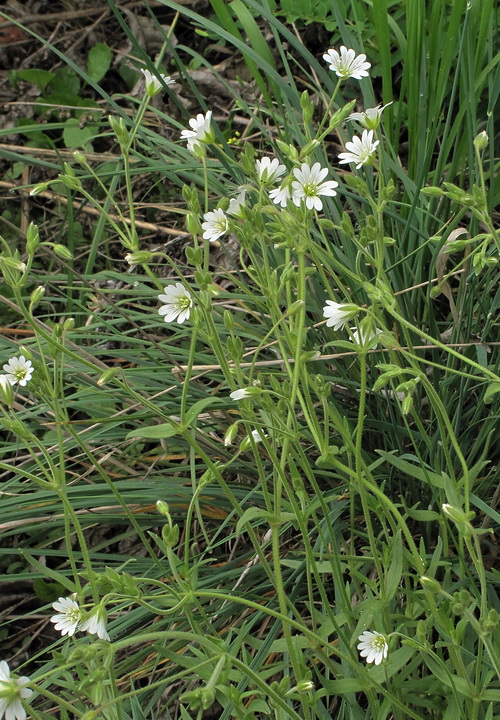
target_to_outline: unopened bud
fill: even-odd
[[[146,250],[138,251],[128,253],[125,257],[126,262],[130,265],[145,264],[151,262],[153,258],[153,253]]]
[[[157,511],[161,514],[167,517],[169,517],[169,507],[167,503],[161,500],[157,500],[156,505]]]
[[[55,254],[67,261],[72,260],[73,256],[68,248],[61,244],[54,244],[52,248]]]
[[[314,687],[315,687],[313,682],[309,680],[305,680],[299,682],[296,687],[296,691],[299,693],[303,693],[308,692],[314,689]]]
[[[26,268],[26,264],[19,259],[15,257],[7,256],[3,256],[0,258],[1,264],[10,269],[16,270],[23,273]]]
[[[425,576],[421,576],[420,581],[421,585],[427,590],[435,594],[437,594],[441,591],[441,587],[438,581],[432,578]]]
[[[34,254],[39,244],[39,235],[38,226],[31,222],[27,229],[26,236],[26,250],[29,255]]]
[[[313,139],[307,143],[301,151],[300,156],[301,159],[306,157],[312,154],[320,144],[317,139]]]
[[[235,423],[230,426],[226,432],[224,439],[224,446],[227,447],[231,445],[236,437],[238,432],[238,423]]]
[[[479,150],[483,149],[487,146],[489,138],[488,137],[487,132],[483,131],[477,135],[474,140],[474,146]]]
[[[8,406],[12,406],[14,396],[13,389],[11,383],[7,380],[6,376],[2,374],[0,377],[0,398],[2,402]]]
[[[59,174],[58,177],[63,184],[70,189],[77,190],[82,190],[82,185],[80,181],[76,176],[67,174]]]
[[[117,368],[113,367],[108,369],[104,372],[102,374],[97,381],[97,386],[101,387],[108,383],[115,375],[117,371]]]
[[[296,300],[289,308],[287,313],[289,317],[290,316],[294,315],[301,310],[304,306],[304,301],[302,300]]]
[[[30,300],[30,308],[34,308],[39,302],[42,298],[45,292],[45,290],[44,286],[39,286],[32,292]]]
[[[125,145],[128,143],[130,135],[128,130],[122,117],[116,118],[110,115],[108,118],[110,125],[112,129],[115,134],[118,141],[121,146]]]
[[[35,196],[45,191],[49,187],[49,183],[44,182],[46,183],[39,183],[35,185],[34,185],[29,193],[30,196]]]

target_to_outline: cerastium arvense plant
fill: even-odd
[[[500,655],[494,633],[499,623],[481,547],[490,530],[475,523],[473,488],[488,462],[467,463],[439,389],[456,377],[467,380],[478,397],[496,402],[500,379],[492,364],[469,351],[475,344],[457,335],[432,333],[430,321],[417,322],[402,300],[420,286],[396,292],[393,283],[399,240],[387,234],[387,212],[397,213],[397,193],[384,156],[383,106],[353,113],[354,102],[337,107],[339,86],[368,78],[370,62],[343,46],[323,56],[338,82],[319,119],[307,91],[301,97],[303,148],[277,140],[273,148],[225,143],[210,110],[194,117],[180,135],[200,180],[183,188],[189,239],[183,260],[161,250],[143,249],[135,223],[131,163],[149,100],[160,91],[176,92],[170,77],[145,71],[145,95],[131,124],[113,115],[109,122],[123,156],[128,204],[127,216],[81,152],[75,160],[100,187],[101,199],[91,193],[81,175],[68,164],[58,180],[99,209],[123,244],[123,254],[150,302],[141,306],[139,318],[159,336],[156,368],[162,374],[156,392],[145,391],[134,368],[101,362],[72,342],[73,321],[67,318],[51,327],[39,322],[34,311],[43,298],[43,287],[35,288],[28,303],[25,290],[33,260],[44,244],[67,260],[66,248],[42,242],[35,225],[28,228],[26,264],[5,245],[0,265],[17,309],[34,332],[35,342],[5,364],[0,386],[4,427],[16,436],[35,462],[28,481],[60,502],[70,572],[46,571],[63,589],[47,615],[64,638],[33,678],[12,677],[5,661],[0,668],[0,712],[7,720],[46,717],[47,708],[58,706],[64,717],[106,718],[151,717],[158,702],[181,718],[202,717],[210,708],[222,718],[323,718],[340,715],[351,718],[409,718],[434,717],[493,718],[492,703],[499,700]],[[80,380],[121,405],[129,430],[128,445],[181,449],[179,502],[166,502],[167,486],[159,481],[146,532],[83,436],[75,430],[65,399],[70,365],[72,384]],[[93,554],[75,501],[70,445],[101,476],[139,538],[149,563],[142,574],[130,565],[106,568]],[[498,263],[499,236],[488,214],[481,160],[485,137],[477,136],[478,184],[466,192],[452,185],[426,190],[465,206],[481,222],[481,234],[448,242],[445,253],[467,253],[436,280],[437,294],[465,267],[480,275]],[[16,411],[16,397],[30,391],[53,424],[56,455],[48,451],[29,422]],[[408,452],[405,457],[376,445],[380,424],[397,429]],[[343,152],[325,162],[325,145],[342,125],[350,133]],[[221,492],[229,505],[218,524],[207,522],[206,507]],[[395,474],[412,486],[398,495],[390,490],[389,477]],[[229,257],[223,269],[213,259],[214,249]],[[44,566],[27,552],[30,563],[44,573]],[[418,461],[422,454],[434,457],[434,466]],[[170,266],[167,282],[159,271],[161,264]],[[223,197],[214,197],[214,186],[225,188]],[[234,550],[223,554],[228,538]]]

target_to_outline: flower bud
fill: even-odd
[[[441,188],[432,186],[429,187],[423,188],[422,188],[420,192],[425,195],[427,196],[434,197],[438,197],[443,196],[444,192]]]
[[[0,259],[3,266],[10,269],[19,271],[20,272],[24,272],[26,269],[26,264],[18,258],[10,256],[2,256]]]
[[[39,245],[39,235],[38,226],[31,222],[27,229],[26,236],[26,250],[29,255],[33,255]]]
[[[161,500],[157,500],[156,504],[156,508],[159,513],[167,517],[170,517],[169,512],[169,507],[167,503]]]
[[[151,262],[154,256],[152,252],[145,250],[129,253],[125,256],[125,260],[129,265],[144,264]]]
[[[62,258],[64,260],[68,261],[73,259],[73,255],[68,248],[61,244],[54,244],[52,248],[55,254]]]
[[[82,190],[82,185],[80,181],[77,177],[73,175],[63,174],[59,174],[58,177],[63,184],[70,189],[77,190]]]
[[[130,136],[129,132],[122,117],[116,118],[113,116],[109,115],[108,118],[111,127],[115,135],[120,146],[124,146],[128,144]]]
[[[49,183],[45,182],[41,183],[39,183],[33,186],[30,192],[29,193],[30,196],[35,196],[43,192],[49,187]]]
[[[298,683],[296,687],[296,691],[299,693],[303,693],[308,692],[314,689],[314,687],[315,687],[313,682],[309,680],[303,680]]]
[[[97,386],[101,387],[108,383],[116,374],[118,368],[112,367],[104,371],[97,381]]]
[[[487,132],[483,131],[477,135],[474,140],[474,146],[479,150],[483,149],[487,146],[489,138],[488,137]]]
[[[45,292],[45,290],[44,286],[40,285],[32,292],[30,299],[30,310],[31,310],[39,303],[43,296]]]
[[[312,154],[320,144],[317,139],[313,139],[307,143],[301,151],[300,156],[301,159],[306,157]]]
[[[227,447],[231,445],[236,437],[238,432],[238,423],[235,423],[230,426],[226,432],[224,439],[224,446]]]
[[[14,397],[13,389],[11,383],[7,380],[6,376],[2,374],[0,377],[0,398],[1,402],[10,407],[12,406]]]
[[[438,594],[441,590],[441,586],[440,586],[439,582],[432,578],[425,576],[420,577],[420,582],[424,589],[428,590],[434,594]]]

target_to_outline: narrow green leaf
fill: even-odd
[[[171,423],[166,423],[158,425],[139,428],[128,433],[127,435],[127,439],[133,438],[156,439],[164,439],[175,436],[180,431],[181,427],[180,425]]]

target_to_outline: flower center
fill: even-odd
[[[186,296],[182,296],[177,299],[177,307],[181,310],[185,310],[191,307],[191,299]]]
[[[27,370],[24,368],[16,368],[12,373],[13,377],[19,382],[25,378],[27,374]]]
[[[313,197],[317,195],[317,184],[313,183],[307,183],[303,185],[303,189],[304,195],[309,197]]]
[[[375,649],[379,650],[383,650],[385,647],[385,638],[382,636],[376,636],[376,637],[372,639],[372,647]]]
[[[0,681],[0,698],[8,699],[8,704],[10,704],[16,700],[20,695],[20,689],[16,682],[12,680],[6,681]]]
[[[78,609],[74,608],[69,610],[66,613],[66,617],[69,623],[75,624],[78,623],[81,619],[81,611]]]

